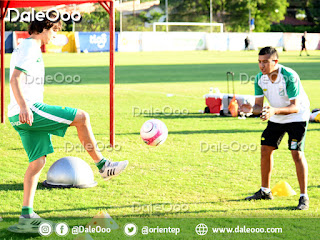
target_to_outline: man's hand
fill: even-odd
[[[24,124],[25,123],[30,124],[28,125],[32,126],[33,120],[33,114],[31,110],[27,107],[23,108],[20,108],[19,121]]]
[[[240,112],[248,113],[252,113],[253,112],[253,108],[251,104],[242,104],[240,107]]]
[[[267,107],[263,107],[262,113],[260,117],[263,121],[265,121],[269,119],[274,115],[275,115],[276,109],[270,106],[265,106]]]

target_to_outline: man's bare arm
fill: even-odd
[[[240,106],[240,111],[246,113],[253,113],[255,115],[260,115],[260,114],[262,110],[264,97],[257,97],[255,100],[255,106],[254,104],[253,108],[251,104],[244,104]]]
[[[10,80],[10,84],[15,98],[20,108],[19,121],[22,123],[26,123],[30,125],[31,127],[33,120],[33,115],[31,111],[27,106],[26,102],[24,98],[21,90],[21,86],[20,84],[21,80],[26,79],[25,73],[22,72],[22,71],[15,69],[14,70],[12,76]]]
[[[264,121],[269,119],[274,115],[286,115],[294,113],[298,113],[299,112],[299,108],[297,106],[297,101],[295,98],[294,100],[290,100],[290,105],[289,105],[286,107],[278,108],[274,108],[269,106],[267,107],[262,111],[266,112],[261,117]]]
[[[260,115],[261,111],[262,111],[263,105],[264,97],[256,97],[255,100],[255,105],[253,107],[253,114],[256,115]]]

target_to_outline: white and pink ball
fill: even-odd
[[[157,146],[163,144],[167,138],[168,134],[168,130],[165,124],[161,121],[157,119],[153,119],[146,121],[142,126],[140,131],[140,135],[143,141],[147,144],[151,146]]]

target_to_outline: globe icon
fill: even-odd
[[[208,228],[205,224],[201,223],[197,225],[195,229],[195,230],[197,234],[202,236],[207,234],[208,230]]]

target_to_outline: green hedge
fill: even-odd
[[[270,33],[271,32],[302,32],[306,31],[312,33],[319,33],[320,31],[320,25],[310,26],[296,26],[280,24],[273,24],[275,25],[271,25]]]

